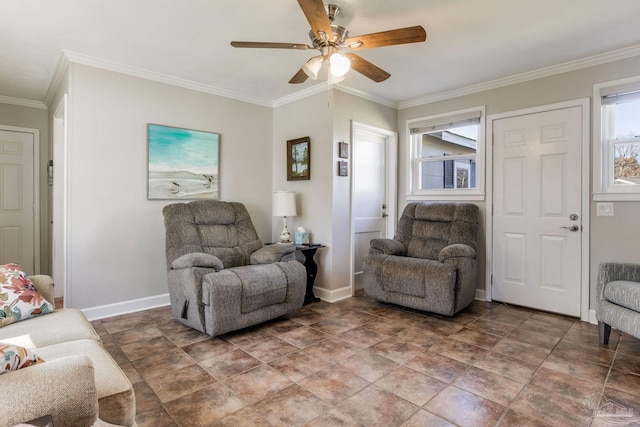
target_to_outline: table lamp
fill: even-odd
[[[283,191],[278,191],[273,193],[273,216],[282,216],[284,219],[284,227],[280,237],[279,243],[291,243],[290,234],[287,228],[287,216],[297,216],[295,197],[295,192]]]

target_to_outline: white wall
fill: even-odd
[[[220,199],[245,203],[261,239],[269,240],[271,236],[271,189],[273,117],[272,109],[71,63],[70,133],[68,161],[69,195],[69,275],[70,291],[67,295],[71,307],[88,308],[166,294],[167,288],[162,208],[172,201],[147,201],[147,123],[153,123],[221,133],[220,166]]]
[[[337,176],[338,142],[342,141],[351,144],[351,121],[355,121],[389,130],[396,131],[397,119],[396,110],[344,92],[334,90],[329,93],[320,93],[276,108],[274,113],[273,164],[273,190],[297,191],[298,216],[287,220],[291,232],[300,225],[312,233],[312,242],[321,243],[328,246],[317,252],[316,258],[320,267],[315,284],[316,294],[330,301],[343,297],[351,285],[350,270],[350,222],[351,178]],[[311,137],[311,179],[307,181],[286,181],[286,141],[304,136]],[[282,228],[282,218],[275,218],[273,238],[277,238]]]
[[[400,110],[398,117],[398,124],[400,131],[400,176],[405,177],[407,173],[407,149],[406,120],[478,106],[485,105],[487,115],[577,99],[591,97],[594,84],[634,76],[640,74],[640,57],[635,57],[566,73],[469,95]],[[589,226],[591,231],[590,252],[590,307],[594,309],[595,295],[595,281],[598,264],[604,261],[618,261],[640,262],[636,243],[640,240],[640,229],[635,225],[640,214],[640,202],[614,202],[615,217],[595,217],[595,204],[591,202],[591,220]],[[406,205],[406,180],[399,180],[400,206]],[[484,202],[479,202],[483,224],[487,209]],[[484,273],[481,273],[478,288],[485,289]],[[485,255],[483,250],[479,254],[480,265],[484,267]],[[484,229],[480,236],[484,240]]]
[[[327,93],[321,93],[278,107],[274,109],[273,136],[273,145],[272,149],[273,163],[272,177],[273,183],[273,191],[284,190],[296,192],[298,216],[288,219],[288,228],[292,232],[299,226],[303,226],[310,234],[311,243],[319,243],[328,246],[317,251],[316,258],[319,268],[315,283],[316,287],[331,288],[332,261],[330,254],[334,246],[332,238],[332,203],[333,191],[332,187],[333,173],[332,165],[333,145],[332,141],[333,127],[332,121],[334,104],[327,105]],[[287,140],[310,136],[311,159],[310,180],[296,181],[287,181],[286,164]],[[279,217],[273,217],[272,241],[277,241],[282,230],[283,220]]]
[[[345,160],[349,163],[349,177],[343,177],[337,176],[337,165],[338,159],[338,142],[343,141],[348,143],[351,151],[353,144],[351,131],[353,121],[367,125],[391,131],[397,132],[397,110],[345,92],[334,91],[335,111],[333,129],[333,210],[332,214],[333,222],[333,238],[334,250],[332,254],[334,270],[332,272],[332,289],[339,289],[351,286],[351,271],[350,267],[351,255],[351,200],[352,156]]]

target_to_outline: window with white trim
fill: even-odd
[[[411,200],[424,199],[450,199],[483,200],[484,193],[484,106],[471,109],[433,116],[407,120],[407,129],[409,148],[409,181],[407,198]]]
[[[598,145],[594,153],[594,200],[640,200],[640,78],[636,78],[598,85],[594,86],[594,143]]]

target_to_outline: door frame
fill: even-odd
[[[63,290],[63,303],[65,307],[71,307],[71,290],[68,278],[68,243],[67,202],[68,198],[67,179],[68,112],[68,95],[64,93],[52,116],[53,125],[52,136],[52,154],[54,173],[52,192],[55,198],[51,205],[52,230],[51,265],[51,274],[55,283],[61,283]],[[60,190],[57,195],[55,190]]]
[[[34,274],[40,274],[41,268],[41,249],[40,244],[41,240],[40,213],[40,134],[39,129],[10,126],[4,125],[0,125],[0,130],[11,131],[25,133],[29,133],[33,135],[33,208],[33,220],[34,270]]]
[[[352,169],[355,162],[355,158],[357,154],[355,147],[355,142],[359,134],[362,132],[372,133],[385,139],[386,143],[386,166],[385,189],[387,197],[386,237],[391,239],[395,233],[397,213],[397,170],[398,148],[398,133],[396,132],[355,121],[351,121],[351,136],[352,148],[351,152],[352,162]],[[354,259],[355,249],[353,208],[354,198],[354,176],[353,169],[350,178],[350,240],[349,281],[352,297],[355,293],[353,276],[355,271],[354,264]]]
[[[582,228],[580,281],[581,285],[580,317],[581,321],[589,321],[590,279],[589,272],[590,216],[590,160],[591,154],[590,139],[590,120],[591,114],[589,97],[573,100],[489,115],[487,119],[487,126],[486,130],[487,138],[486,153],[487,157],[486,170],[486,211],[491,213],[486,215],[486,260],[484,300],[492,301],[493,249],[493,190],[494,186],[493,163],[493,121],[513,117],[532,114],[578,106],[582,108],[581,179],[581,208]]]

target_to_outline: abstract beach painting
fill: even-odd
[[[148,199],[219,199],[219,187],[218,176],[220,134],[153,124],[148,124]]]

